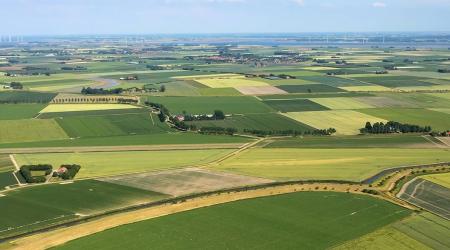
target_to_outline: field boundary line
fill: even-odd
[[[435,138],[440,142],[442,143],[440,144],[439,144],[431,139],[430,137],[432,136],[429,135],[423,135],[422,137],[428,141],[432,143],[438,147],[441,148],[445,148],[450,147],[450,145],[449,145],[443,141],[438,138]]]
[[[13,154],[10,154],[9,156],[11,161],[13,164],[16,170],[19,171],[20,169],[20,168],[17,163],[15,159]]]

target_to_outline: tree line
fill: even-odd
[[[102,95],[113,94],[121,94],[124,90],[123,88],[107,89],[99,88],[83,87],[81,91],[81,94],[88,95]]]
[[[427,133],[432,131],[430,130],[432,130],[430,126],[424,126],[424,127],[417,125],[407,124],[403,124],[398,122],[392,121],[390,121],[385,124],[382,122],[377,122],[372,125],[370,122],[367,122],[364,128],[361,128],[360,131],[363,134],[378,134],[399,133]]]
[[[20,172],[22,176],[23,176],[27,183],[42,183],[46,181],[46,180],[45,176],[51,174],[53,169],[52,165],[46,164],[39,164],[37,165],[24,165],[20,167]],[[32,171],[45,171],[45,175],[43,176],[34,176],[32,175]]]

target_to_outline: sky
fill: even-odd
[[[278,33],[291,32],[295,33],[308,32],[372,32],[395,31],[450,31],[450,0],[0,0],[0,35],[61,35],[84,34],[171,34],[194,33]]]

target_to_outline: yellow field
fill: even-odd
[[[377,122],[387,122],[386,120],[354,111],[348,110],[332,110],[330,111],[322,111],[300,112],[294,112],[286,113],[285,115],[293,119],[318,129],[326,129],[332,127],[337,130],[337,135],[352,135],[359,134],[359,129],[364,127],[367,121],[372,123]]]
[[[238,77],[234,77],[228,78],[230,77],[218,78],[208,78],[196,79],[196,81],[211,88],[226,88],[233,87],[231,88],[238,87],[253,87],[266,86],[270,86],[270,85],[264,82],[254,80],[250,80],[242,76]]]
[[[234,74],[209,74],[207,75],[197,75],[185,76],[181,76],[171,77],[174,79],[182,79],[189,80],[207,78],[218,78],[222,77],[225,78],[242,77],[242,75]]]
[[[422,178],[440,185],[445,187],[450,188],[450,173],[446,173],[442,174],[437,174],[429,175],[422,177],[420,178]]]
[[[354,92],[379,92],[392,91],[394,90],[383,86],[377,85],[372,85],[368,86],[358,86],[342,87],[338,87],[347,91]]]
[[[329,67],[313,66],[311,67],[306,67],[301,69],[310,70],[316,71],[325,70],[335,70],[339,68]]]
[[[135,106],[126,104],[50,104],[39,113],[43,113],[63,112],[80,111],[84,111],[101,110],[122,109],[131,109],[140,108]]]
[[[338,97],[334,98],[311,98],[310,100],[315,102],[321,105],[334,110],[349,109],[357,109],[374,108],[374,107],[368,104],[359,101],[353,98],[343,97]]]

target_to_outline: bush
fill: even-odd
[[[71,165],[61,165],[60,168],[66,168],[67,170],[67,171],[58,175],[61,178],[65,180],[72,179],[75,177],[75,176],[79,171],[81,167],[80,165],[73,164]]]
[[[52,165],[46,164],[41,164],[37,165],[24,165],[20,168],[20,172],[22,176],[23,176],[27,183],[42,183],[46,181],[46,178],[43,176],[35,176],[33,177],[31,172],[34,171],[45,171],[45,175],[48,175],[52,173],[53,169]]]

